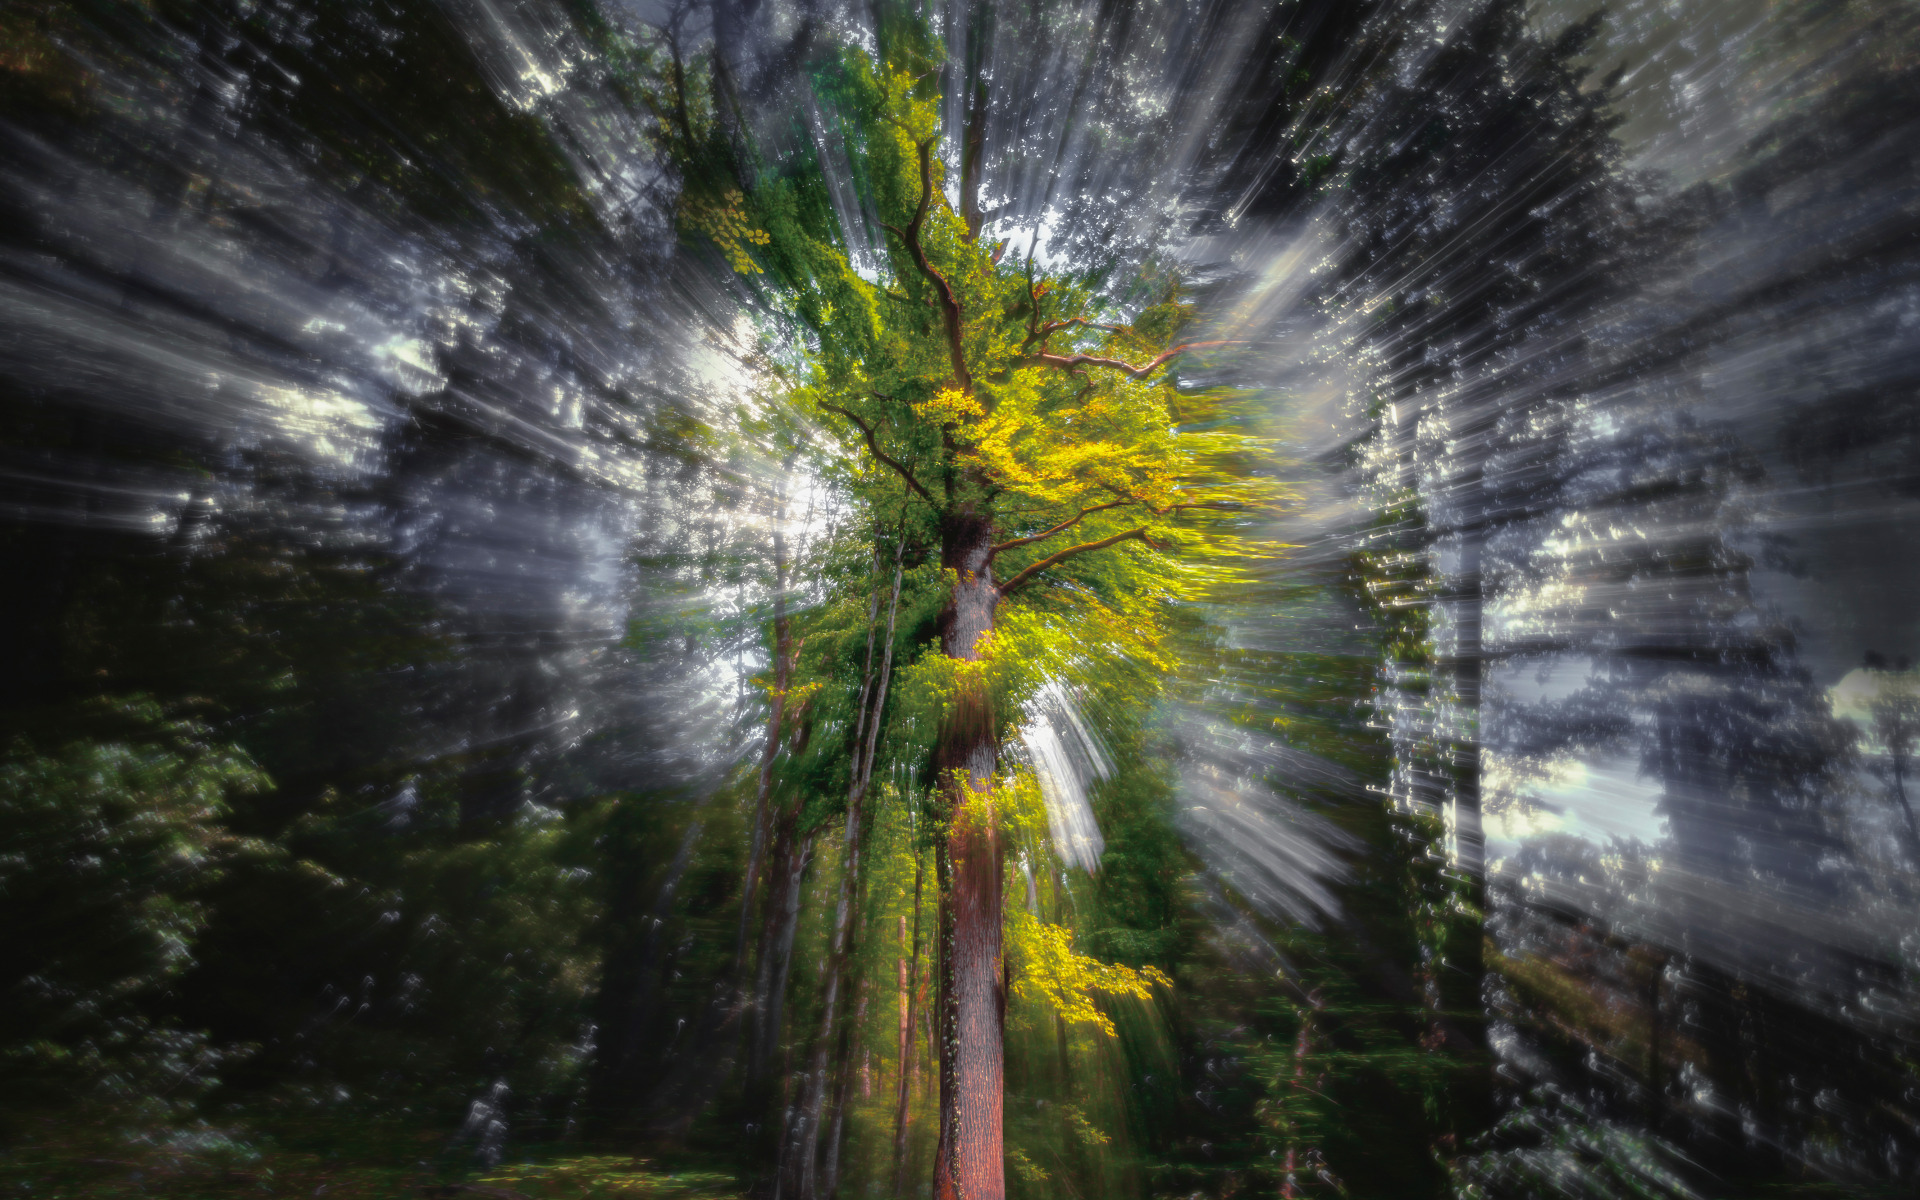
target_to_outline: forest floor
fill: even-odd
[[[252,1131],[245,1136],[208,1127],[135,1137],[105,1126],[80,1127],[65,1124],[18,1131],[0,1151],[0,1197],[40,1200],[74,1200],[78,1198],[163,1197],[172,1200],[255,1200],[267,1196],[358,1200],[734,1200],[741,1192],[731,1175],[699,1170],[668,1170],[651,1161],[627,1155],[556,1153],[502,1164],[492,1170],[449,1163],[445,1132],[361,1131],[361,1135],[329,1139],[321,1129],[280,1136]]]

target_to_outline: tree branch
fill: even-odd
[[[936,503],[925,487],[921,485],[907,467],[881,450],[878,446],[874,429],[857,415],[847,409],[821,401],[820,407],[841,414],[853,422],[862,432],[871,452],[877,460],[897,472],[912,489],[931,504]]]
[[[1021,348],[1022,355],[1040,336],[1038,330],[1040,313],[1039,295],[1035,287],[1033,268],[1033,243],[1037,241],[1037,234],[1030,244],[1025,270],[1026,279],[1029,296],[1028,334]]]
[[[1112,333],[1121,333],[1128,332],[1127,327],[1099,323],[1080,317],[1075,317],[1046,323],[1037,327],[1030,324],[1030,331],[1027,341],[1023,346],[1023,350],[1035,341],[1040,341],[1045,354],[1045,343],[1055,332],[1073,326],[1096,329]]]
[[[1174,504],[1159,508],[1148,506],[1155,515],[1160,516],[1173,512],[1190,510],[1243,511],[1248,506],[1238,501],[1203,501],[1198,502]]]
[[[1079,514],[1042,532],[1013,539],[993,546],[989,552],[989,562],[1002,551],[1044,540],[1073,526],[1092,513],[1138,503],[1129,497],[1082,509]]]
[[[1146,527],[1142,526],[1106,538],[1069,547],[1031,565],[1018,573],[996,589],[1002,598],[1010,595],[1040,573],[1075,555],[1106,548],[1126,540],[1148,541]]]
[[[1189,350],[1239,344],[1236,340],[1184,343],[1168,350],[1146,364],[1138,366],[1117,359],[1081,354],[1059,355],[1044,351],[1031,356],[1025,361],[1072,371],[1084,366],[1099,366],[1117,370],[1136,379],[1143,378],[1176,356]]]
[[[932,171],[930,153],[935,139],[929,138],[920,142],[917,147],[922,183],[922,193],[913,218],[905,230],[883,223],[883,227],[899,236],[906,245],[920,271],[934,286],[943,316],[955,380],[962,390],[971,395],[973,383],[965,361],[963,335],[963,315],[955,293],[950,283],[931,263],[925,251],[921,236],[933,195]]]

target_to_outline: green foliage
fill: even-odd
[[[0,1188],[11,1194],[59,1200],[156,1196],[169,1200],[219,1200],[267,1195],[343,1197],[347,1200],[396,1200],[400,1197],[523,1197],[527,1200],[601,1200],[624,1196],[649,1200],[725,1200],[742,1194],[732,1177],[713,1171],[674,1169],[628,1155],[540,1155],[488,1173],[445,1161],[445,1133],[410,1124],[362,1120],[344,1124],[309,1120],[296,1128],[194,1125],[159,1134],[128,1135],[103,1126],[38,1127],[11,1144],[0,1162]]]
[[[91,705],[93,730],[43,748],[18,737],[0,767],[0,889],[19,981],[5,994],[10,1107],[72,1099],[117,1104],[153,1118],[189,1104],[217,1082],[292,1085],[292,1094],[328,1100],[341,1083],[378,1083],[389,1103],[414,1090],[453,1111],[496,1074],[532,1098],[564,1092],[581,1070],[580,1026],[594,981],[596,952],[586,937],[598,907],[581,840],[595,813],[571,823],[533,808],[487,829],[416,816],[417,828],[392,830],[390,814],[347,811],[334,797],[273,840],[236,834],[236,806],[269,796],[269,781],[244,752],[211,739],[205,725],[166,717],[150,699]]]
[[[1037,680],[1119,675],[1148,695],[1169,664],[1158,648],[1173,607],[1199,598],[1234,576],[1240,563],[1268,549],[1250,538],[1245,517],[1280,498],[1284,490],[1244,469],[1261,447],[1237,423],[1235,392],[1181,390],[1145,371],[1080,367],[1081,358],[1124,355],[1151,363],[1193,316],[1175,287],[1125,325],[1083,280],[1034,276],[1031,263],[997,259],[944,201],[936,85],[917,39],[901,35],[896,56],[877,60],[853,48],[819,69],[815,85],[836,101],[833,117],[884,232],[887,270],[873,283],[856,274],[831,207],[808,200],[819,190],[819,167],[804,154],[777,173],[752,176],[738,150],[697,134],[699,74],[670,70],[643,84],[660,116],[661,136],[685,174],[681,228],[718,251],[776,313],[789,315],[807,334],[806,352],[792,363],[796,400],[833,420],[851,452],[835,468],[860,500],[882,512],[905,500],[915,508],[916,535],[933,532],[923,522],[977,508],[1010,543],[994,572],[1009,583],[1044,565],[1045,577],[1008,598],[989,654],[994,709],[1008,719]],[[927,661],[924,680],[904,679],[903,702],[937,710],[960,683],[952,669]],[[1056,560],[1051,556],[1075,543],[1104,550]]]
[[[1279,949],[1286,975],[1255,977],[1197,910],[1205,895],[1171,825],[1177,769],[1154,721],[1176,670],[1219,685],[1198,701],[1378,783],[1385,754],[1353,708],[1376,685],[1366,654],[1225,650],[1202,605],[1297,602],[1254,571],[1274,550],[1260,524],[1287,493],[1273,478],[1256,410],[1272,398],[1087,360],[1149,364],[1177,346],[1198,315],[1173,272],[1150,263],[1129,297],[1107,291],[1100,263],[1050,277],[978,240],[944,199],[952,185],[934,139],[943,49],[909,9],[881,6],[878,56],[853,47],[807,67],[826,129],[850,162],[858,210],[893,229],[842,230],[810,137],[777,164],[759,160],[701,50],[626,36],[579,5],[609,77],[657,117],[654,135],[679,172],[679,236],[760,305],[776,389],[725,430],[663,416],[647,428],[648,448],[684,464],[725,463],[705,525],[652,558],[625,644],[644,665],[772,649],[772,575],[753,460],[799,462],[844,508],[789,568],[817,603],[791,614],[796,657],[773,799],[799,802],[802,835],[830,827],[845,800],[852,726],[896,544],[905,563],[867,861],[851,1043],[863,1067],[845,1195],[891,1179],[892,1081],[912,1073],[910,1155],[930,1158],[932,1040],[917,1026],[899,1055],[891,983],[917,920],[924,992],[934,899],[928,850],[939,830],[927,759],[943,715],[963,691],[986,696],[1006,738],[1042,683],[1067,685],[1105,736],[1118,770],[1091,797],[1108,844],[1094,878],[1057,869],[1031,778],[1012,774],[997,815],[1032,878],[1010,871],[1009,1160],[1016,1195],[1271,1189],[1276,1154],[1329,1166],[1353,1195],[1434,1194],[1457,1061],[1436,1045],[1432,975],[1479,926],[1433,857],[1431,823],[1303,795],[1364,845],[1343,929],[1276,928],[1223,905]],[[675,1063],[725,993],[754,791],[751,763],[709,804],[631,793],[560,812],[492,800],[529,791],[525,771],[498,750],[424,755],[391,680],[446,660],[428,604],[399,600],[372,564],[236,544],[186,563],[81,571],[59,633],[75,689],[149,690],[204,715],[193,725],[144,700],[110,704],[127,730],[13,743],[2,775],[0,887],[47,985],[7,994],[29,1035],[6,1052],[45,1092],[180,1104],[222,1076],[215,1105],[366,1128],[398,1113],[413,1135],[358,1157],[288,1146],[64,1145],[20,1162],[37,1195],[406,1194],[456,1174],[393,1165],[449,1156],[449,1118],[496,1079],[510,1085],[518,1125],[555,1130],[580,1094],[591,1017],[620,1123],[669,1090],[650,1091]],[[460,225],[509,212],[531,241],[570,236],[596,218],[535,116],[496,98],[441,11],[320,6],[307,50],[266,34],[270,5],[241,20],[283,74],[348,81],[432,152],[414,155],[299,88],[262,97],[260,118],[305,132],[329,176],[364,181],[384,205]],[[1004,604],[979,664],[939,654],[936,621],[956,582],[938,563],[942,522],[965,510],[992,518],[1001,583],[1035,572]],[[1429,581],[1407,535],[1420,516],[1391,509],[1352,571],[1390,659],[1416,670],[1430,664]],[[530,1195],[712,1195],[730,1190],[720,1175],[667,1175],[617,1155],[519,1163],[477,1182]],[[86,86],[43,8],[6,15],[8,85],[57,115],[86,104]],[[795,962],[819,960],[838,851],[822,837]],[[736,716],[757,737],[775,686],[769,672]],[[801,971],[789,1027],[813,1028],[811,972]],[[743,1154],[725,1115],[687,1136]],[[881,242],[871,279],[854,270],[849,234]],[[1461,1170],[1509,1179],[1526,1161],[1477,1159]],[[963,313],[956,330],[944,323],[943,282]],[[731,611],[699,602],[720,587],[738,596]],[[1302,188],[1331,170],[1324,157],[1306,164]]]
[[[1412,1186],[1427,1191],[1439,1183],[1434,1128],[1440,1125],[1447,1090],[1464,1065],[1436,1051],[1428,1032],[1429,1017],[1416,1002],[1384,996],[1368,985],[1367,970],[1329,939],[1296,935],[1289,946],[1297,963],[1269,1008],[1271,1038],[1251,1057],[1266,1092],[1254,1108],[1275,1167],[1293,1161],[1302,1194],[1392,1195]],[[1380,1146],[1396,1144],[1395,1154],[1381,1154]]]
[[[204,725],[166,717],[154,700],[136,697],[88,704],[66,738],[12,739],[0,761],[0,920],[6,931],[11,982],[0,998],[1,1057],[10,1080],[5,1105],[22,1109],[54,1099],[86,1099],[166,1110],[192,1101],[208,1086],[227,1051],[162,1016],[166,989],[193,965],[197,943],[207,927],[207,895],[237,863],[272,859],[274,848],[234,833],[224,824],[233,796],[266,790],[269,781],[244,752],[216,741]]]
[[[446,659],[424,603],[395,596],[366,566],[236,538],[182,559],[131,556],[74,570],[52,644],[66,675],[37,709],[9,712],[0,812],[9,853],[0,869],[19,979],[5,991],[7,1109],[105,1103],[134,1123],[241,1104],[374,1113],[413,1106],[423,1119],[450,1120],[495,1079],[508,1079],[523,1121],[558,1113],[581,1076],[582,1036],[600,951],[591,941],[604,885],[590,848],[597,815],[529,809],[494,816],[473,800],[501,776],[492,750],[422,761],[404,682],[425,681]],[[134,687],[160,699],[122,698]]]
[[[507,1167],[481,1177],[479,1185],[508,1188],[534,1199],[549,1197],[576,1200],[610,1200],[621,1197],[676,1200],[737,1195],[733,1178],[719,1173],[695,1171],[663,1172],[642,1159],[617,1155],[574,1157]]]
[[[662,143],[682,171],[681,235],[714,254],[767,315],[800,331],[780,361],[800,413],[818,416],[834,437],[815,461],[857,507],[849,540],[873,527],[882,560],[895,522],[909,552],[884,746],[893,779],[928,785],[927,755],[957,704],[992,712],[1000,741],[1013,737],[1029,701],[1045,684],[1069,688],[1114,739],[1120,769],[1095,797],[1110,838],[1101,881],[1068,886],[1049,853],[1037,786],[1018,770],[958,813],[897,787],[875,799],[917,803],[918,832],[904,838],[901,813],[883,807],[876,818],[892,849],[872,861],[890,913],[904,909],[905,845],[956,820],[993,820],[1031,873],[1030,896],[1009,882],[1010,1064],[1035,1056],[1059,1068],[1011,1067],[1008,1156],[1014,1190],[1105,1193],[1134,1186],[1115,1142],[1138,1130],[1137,1114],[1096,1095],[1125,1089],[1126,1061],[1162,1063],[1154,991],[1184,949],[1187,862],[1170,825],[1172,772],[1139,733],[1179,659],[1174,642],[1204,620],[1197,607],[1246,581],[1249,565],[1272,553],[1256,524],[1287,492],[1257,466],[1266,449],[1249,419],[1250,393],[1180,387],[1161,372],[1196,313],[1168,272],[1141,305],[1103,294],[1098,268],[1051,277],[983,242],[945,198],[952,185],[939,144],[937,47],[919,21],[888,8],[877,56],[852,48],[814,67],[812,85],[877,230],[841,230],[811,146],[769,170],[736,138],[704,125],[711,75],[667,33],[633,85],[652,97]],[[856,719],[877,569],[821,577],[823,601],[791,624],[801,654],[783,698],[798,729],[775,765],[775,794],[805,797],[804,828],[819,828],[843,794],[845,738]],[[992,570],[1004,590],[989,632],[965,661],[942,654],[933,621],[961,581],[939,566],[955,529],[983,523],[997,547]],[[880,242],[877,272],[856,273],[846,238],[871,233]],[[856,1109],[855,1131],[884,1129],[885,1111]]]
[[[1457,1196],[1464,1200],[1490,1200],[1497,1197],[1522,1195],[1569,1200],[1699,1200],[1683,1173],[1688,1164],[1661,1141],[1625,1124],[1590,1115],[1575,1099],[1547,1088],[1497,1123],[1482,1140],[1488,1149],[1462,1156],[1452,1167]]]
[[[1110,960],[1136,965],[1153,964],[1169,969],[1188,951],[1185,907],[1190,900],[1186,883],[1193,866],[1170,820],[1174,785],[1164,761],[1137,759],[1096,787],[1092,800],[1105,843],[1099,870],[1092,882],[1097,903],[1084,938],[1089,949]]]
[[[528,805],[504,820],[432,826],[410,837],[374,838],[377,847],[353,846],[352,880],[363,892],[359,903],[333,901],[334,938],[381,929],[388,985],[381,1016],[340,1049],[333,1069],[352,1076],[380,1078],[389,1098],[418,1087],[447,1107],[460,1106],[495,1077],[506,1079],[517,1096],[563,1097],[577,1081],[585,1062],[580,1035],[596,978],[599,948],[587,936],[601,904],[586,843],[598,812],[589,808],[565,814]],[[292,844],[315,852],[355,823],[326,818],[304,825]],[[343,839],[334,841],[325,857],[343,866]],[[367,839],[370,832],[361,822],[354,840]]]

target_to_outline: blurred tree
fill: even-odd
[[[842,131],[888,240],[880,280],[855,272],[839,225],[806,176],[755,179],[712,101],[699,99],[677,41],[662,38],[661,135],[687,173],[682,225],[799,322],[810,338],[796,395],[832,418],[866,455],[855,486],[865,491],[902,487],[946,574],[936,650],[913,662],[902,681],[902,702],[930,715],[938,843],[942,1121],[935,1193],[984,1198],[1002,1196],[1006,820],[1002,746],[1026,699],[1044,679],[1078,680],[1103,670],[1147,695],[1168,663],[1160,648],[1172,608],[1233,575],[1248,518],[1278,492],[1245,468],[1255,443],[1234,429],[1227,395],[1180,390],[1152,377],[1181,354],[1220,344],[1177,341],[1192,312],[1174,290],[1123,324],[1083,281],[1037,274],[1035,264],[980,241],[978,156],[960,154],[959,208],[948,205],[929,38],[906,22],[887,29],[880,57],[849,51],[822,76],[838,97]],[[831,1029],[849,937],[843,914],[832,927],[822,1029]],[[808,1073],[800,1161],[811,1165],[826,1072]],[[849,803],[847,853],[858,847],[859,794]],[[813,1186],[810,1165],[795,1176],[803,1193]]]
[[[191,1103],[217,1081],[216,1069],[240,1048],[166,1018],[167,992],[192,965],[208,919],[208,894],[227,871],[246,858],[273,858],[276,848],[225,828],[233,797],[266,789],[268,780],[244,752],[218,741],[203,724],[166,718],[155,701],[134,697],[89,703],[52,736],[13,738],[0,759],[0,928],[4,928],[6,983],[0,994],[0,1064],[9,1080],[0,1117],[11,1123],[71,1100],[102,1101],[160,1118]]]

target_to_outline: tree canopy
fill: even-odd
[[[671,65],[653,99],[666,142],[688,174],[683,226],[749,282],[774,318],[790,317],[799,336],[788,366],[798,419],[823,421],[852,459],[835,466],[863,505],[898,522],[897,539],[924,545],[940,564],[938,640],[904,663],[898,705],[922,712],[929,743],[939,898],[941,1125],[936,1195],[1001,1196],[1006,857],[1011,821],[1006,741],[1043,685],[1120,691],[1132,705],[1150,701],[1170,663],[1163,642],[1189,608],[1234,577],[1257,547],[1249,530],[1283,492],[1251,467],[1259,446],[1234,422],[1230,389],[1179,388],[1170,367],[1183,356],[1224,347],[1223,341],[1180,341],[1194,316],[1170,273],[1156,302],[1123,314],[1087,278],[1039,267],[1040,231],[1028,231],[1024,255],[983,237],[979,172],[965,135],[943,136],[936,64],[908,38],[883,55],[850,49],[824,69],[867,214],[883,239],[866,272],[856,268],[854,238],[805,172],[759,176],[670,40]],[[1039,990],[1079,1014],[1086,1003],[1065,996],[1077,980],[1137,993],[1143,985],[1125,967],[1103,970],[1044,931],[1026,939],[1026,955],[1049,982]],[[864,800],[857,731],[841,905],[830,950],[843,964]],[[816,1094],[795,1119],[800,1194],[811,1194],[825,1071],[809,1077]],[[855,722],[878,734],[887,679],[875,691],[870,653]],[[785,632],[775,646],[777,706],[793,702]],[[778,706],[767,731],[769,760],[783,733]],[[834,1034],[830,981],[819,1052]]]

